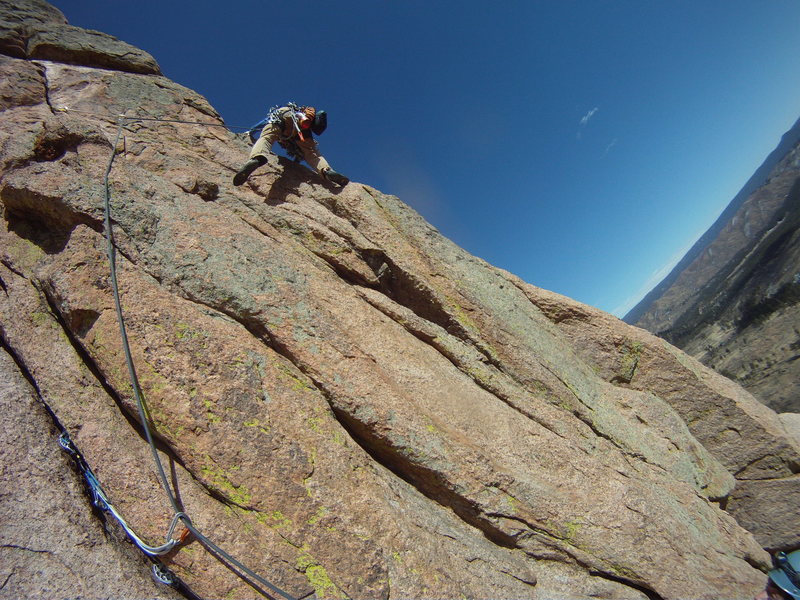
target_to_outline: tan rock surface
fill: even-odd
[[[0,502],[3,508],[0,523],[0,598],[71,598],[130,597],[169,599],[182,597],[175,591],[149,580],[150,564],[128,544],[122,542],[124,534],[110,522],[106,527],[88,511],[86,493],[81,480],[71,469],[67,455],[62,452],[57,441],[58,433],[35,392],[12,359],[4,350],[0,350],[0,400],[5,424],[0,433]]]
[[[790,549],[799,545],[800,517],[795,499],[800,493],[797,456],[800,444],[795,413],[777,415],[737,385],[648,332],[632,327],[621,329],[617,318],[558,295],[531,287],[529,291],[532,299],[568,337],[581,357],[604,379],[628,388],[654,393],[667,402],[681,417],[692,434],[736,476],[737,483],[726,505],[727,510],[768,549]]]
[[[400,200],[358,183],[332,190],[303,167],[275,158],[240,189],[229,182],[248,151],[245,143],[222,127],[130,120],[110,174],[111,204],[122,303],[134,361],[165,465],[183,508],[198,528],[242,562],[295,597],[412,598],[750,598],[764,585],[767,556],[753,536],[720,507],[734,490],[734,475],[771,483],[797,474],[800,455],[778,417],[738,387],[668,345],[646,339],[647,351],[636,350],[641,330],[524,283],[455,247]],[[154,471],[133,398],[111,293],[103,229],[103,182],[121,114],[222,124],[204,98],[162,77],[4,56],[0,68],[21,83],[1,88],[6,109],[0,117],[0,195],[4,220],[0,235],[0,334],[47,405],[79,446],[115,505],[139,534],[154,543],[163,539],[172,512]],[[192,590],[206,597],[257,598],[257,592],[192,539],[164,560]],[[729,440],[731,418],[745,443]]]
[[[797,444],[800,444],[800,414],[796,413],[784,413],[779,415],[787,431],[793,438]]]

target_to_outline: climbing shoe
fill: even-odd
[[[349,183],[349,178],[332,170],[329,168],[322,171],[322,174],[325,179],[337,185],[342,187]]]
[[[265,162],[264,160],[259,160],[260,157],[249,159],[236,174],[233,179],[234,186],[239,186],[246,182],[246,181],[253,171]]]

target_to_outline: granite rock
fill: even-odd
[[[255,572],[295,597],[346,598],[470,597],[475,598],[751,598],[764,584],[768,558],[756,531],[724,510],[740,480],[774,483],[796,475],[800,452],[779,418],[736,385],[637,328],[533,286],[476,258],[450,242],[401,200],[357,182],[335,189],[302,166],[275,156],[238,189],[230,181],[249,150],[201,96],[160,76],[48,58],[8,55],[0,63],[4,73],[22,83],[2,88],[5,110],[0,116],[0,339],[33,386],[34,395],[79,447],[115,506],[144,540],[162,541],[173,512],[157,476],[137,408],[112,293],[104,227],[104,176],[113,155],[108,191],[121,304],[135,369],[170,486],[197,528]],[[259,593],[191,535],[163,560],[185,585],[201,596],[251,598]],[[728,440],[730,417],[745,443]],[[0,508],[5,516],[18,498],[9,493]]]

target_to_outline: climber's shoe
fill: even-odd
[[[254,170],[264,163],[257,158],[249,159],[236,174],[233,179],[233,186],[239,186],[245,183]]]
[[[351,181],[345,176],[336,172],[330,168],[322,170],[321,174],[326,180],[331,182],[339,186],[343,187]]]

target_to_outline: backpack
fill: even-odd
[[[276,122],[280,120],[278,112],[283,106],[272,106],[266,117],[250,128],[248,134],[252,143],[254,143],[259,139],[262,129],[269,123]],[[325,110],[317,111],[311,129],[314,134],[319,135],[323,133],[327,127],[327,115]],[[289,102],[285,106],[295,111],[301,109],[295,103]]]

